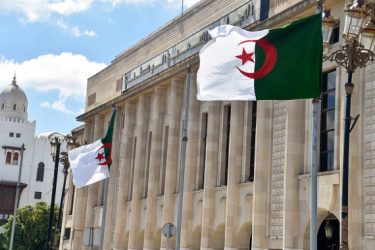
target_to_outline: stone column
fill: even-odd
[[[181,249],[191,249],[191,240],[192,234],[194,229],[192,224],[193,222],[193,215],[194,211],[193,202],[193,195],[195,180],[196,168],[197,166],[198,148],[199,124],[200,104],[196,97],[197,92],[196,83],[196,74],[195,71],[192,75],[192,79],[190,91],[189,102],[189,117],[187,137],[188,137],[186,153],[186,158],[184,184],[184,194],[182,215],[181,242]]]
[[[253,188],[253,218],[252,241],[252,249],[259,250],[268,249],[267,240],[268,233],[267,232],[267,220],[269,205],[267,200],[268,192],[268,187],[271,163],[271,156],[270,154],[272,146],[272,140],[271,142],[272,134],[269,132],[272,131],[272,101],[259,101],[257,104],[257,125],[255,151],[255,168]]]
[[[115,211],[118,192],[117,183],[118,183],[119,167],[119,158],[121,150],[122,127],[120,128],[122,117],[123,112],[121,107],[118,107],[115,118],[112,142],[112,162],[110,170],[110,174],[108,186],[107,203],[106,217],[106,221],[105,225],[101,224],[101,228],[105,230],[104,235],[103,249],[112,249],[113,235],[114,225],[116,218],[114,215]],[[112,109],[108,117],[108,121],[111,119]],[[104,192],[102,195],[106,195]]]
[[[88,192],[86,208],[85,225],[85,230],[90,230],[88,229],[94,227],[94,216],[95,208],[97,205],[97,198],[99,183],[95,183],[88,186]],[[104,117],[101,115],[96,115],[94,125],[93,138],[92,142],[99,139],[103,136],[104,126]]]
[[[176,180],[178,177],[177,171],[179,166],[178,158],[179,160],[179,149],[180,141],[179,139],[181,123],[180,124],[181,115],[181,111],[183,96],[182,98],[184,83],[184,78],[173,78],[171,81],[170,87],[168,91],[168,99],[167,103],[169,134],[168,139],[165,184],[164,200],[163,215],[162,224],[168,223],[172,223],[176,225],[175,218],[175,204],[177,199],[176,192]],[[161,248],[164,249],[168,246],[165,237],[162,237],[162,244]],[[170,240],[170,247],[174,249],[175,240]]]
[[[239,196],[240,191],[239,186],[241,179],[242,155],[244,142],[243,144],[244,114],[244,108],[245,102],[234,101],[231,106],[230,131],[228,173],[227,191],[226,208],[226,217],[225,240],[225,248],[241,248],[240,241],[238,240],[239,224],[238,219],[241,211],[240,207]]]
[[[72,221],[72,249],[75,250],[82,249],[83,241],[83,235],[85,224],[85,220],[86,208],[88,192],[88,186],[80,188],[77,188],[75,192],[73,212]],[[85,122],[84,135],[84,141],[91,141],[92,127],[93,124],[90,122]]]
[[[137,137],[136,153],[135,160],[134,170],[133,193],[132,198],[131,209],[130,228],[128,249],[143,249],[143,239],[139,239],[140,231],[141,227],[140,223],[141,203],[141,199],[143,184],[145,160],[146,145],[147,139],[147,125],[149,114],[149,97],[145,95],[141,94],[139,98],[137,106],[136,129],[135,133]]]
[[[155,87],[153,97],[151,108],[151,115],[150,113],[151,121],[150,130],[152,133],[151,149],[150,153],[149,176],[148,184],[147,201],[146,219],[145,226],[145,236],[144,249],[156,249],[161,247],[157,244],[155,244],[154,237],[161,237],[161,235],[156,235],[156,232],[161,225],[157,225],[157,201],[159,177],[161,161],[162,137],[163,120],[164,116],[165,100],[165,89],[160,87]]]
[[[218,168],[219,137],[220,137],[220,102],[208,102],[208,109],[207,133],[206,150],[205,175],[203,197],[202,225],[201,244],[201,249],[211,249],[215,247],[214,237],[214,233],[215,229],[214,226],[215,204],[215,194],[216,180]]]
[[[126,213],[125,209],[128,190],[129,184],[124,180],[128,180],[128,176],[130,175],[132,155],[132,146],[134,134],[135,116],[135,111],[136,105],[132,103],[128,102],[125,104],[124,111],[125,117],[124,122],[124,126],[121,139],[121,147],[120,145],[121,152],[119,161],[119,165],[118,186],[119,190],[117,196],[117,204],[115,220],[114,241],[114,249],[127,249],[127,244],[126,244],[124,235],[125,221],[131,218],[125,218]]]
[[[369,174],[368,162],[372,162],[372,168],[374,165],[372,159],[368,157],[368,149],[373,147],[373,136],[367,138],[368,132],[366,129],[372,126],[367,121],[371,119],[371,117],[374,112],[374,102],[370,102],[371,98],[368,97],[375,92],[367,90],[373,87],[374,76],[368,72],[370,71],[374,72],[374,63],[365,70],[358,70],[358,73],[354,75],[354,81],[355,87],[352,96],[351,116],[355,117],[359,114],[361,114],[355,126],[350,134],[349,161],[349,185],[348,194],[349,214],[348,218],[349,222],[349,249],[365,249],[361,240],[365,234],[364,233],[364,228],[367,229],[367,225],[374,221],[373,214],[371,220],[367,220],[368,214],[364,214],[365,206],[372,203],[373,199],[368,200],[369,195],[364,188],[364,186],[372,188],[366,181],[370,179],[372,184],[374,183],[372,174]],[[368,106],[372,106],[372,109],[368,109]],[[362,118],[366,116],[366,120]]]
[[[284,173],[284,217],[283,228],[284,234],[283,249],[297,249],[298,245],[299,228],[298,185],[298,175],[303,172],[304,156],[304,144],[305,120],[303,119],[305,116],[305,111],[306,101],[304,100],[287,101],[286,138],[285,136],[286,143],[285,156],[286,154]],[[311,106],[311,100],[308,100],[308,101]]]

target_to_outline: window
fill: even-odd
[[[37,172],[36,181],[40,181],[42,182],[44,178],[44,172],[45,166],[43,162],[39,162],[38,165]]]
[[[227,184],[228,169],[229,159],[229,151],[230,131],[230,125],[231,111],[231,107],[230,105],[226,105],[225,107],[224,105],[223,127],[222,134],[222,142],[221,161],[220,182],[220,186],[226,186]]]
[[[42,192],[35,192],[34,195],[34,199],[41,199],[42,195]]]
[[[116,91],[120,91],[122,88],[123,79],[121,78],[117,80],[116,83]]]
[[[134,137],[132,153],[131,167],[130,172],[128,185],[128,192],[127,199],[128,201],[132,200],[133,184],[134,176],[135,168],[134,170],[135,164],[136,149],[137,143],[137,137]]]
[[[13,104],[13,110],[16,110],[16,104]]]
[[[166,166],[167,160],[168,144],[169,130],[169,126],[165,126],[164,131],[163,139],[162,152],[162,158],[160,170],[159,181],[159,190],[158,195],[164,195],[165,188],[165,184]]]
[[[6,154],[6,164],[11,164],[12,154],[12,153],[8,151]]]
[[[18,165],[19,154],[20,153],[16,152],[13,154],[13,159],[12,164],[14,165]]]
[[[9,135],[9,137],[14,137],[14,133],[12,132],[10,132]]]
[[[334,132],[335,110],[335,93],[336,75],[336,71],[330,71],[323,74],[322,88],[321,117],[320,148],[320,171],[328,171],[334,169]]]
[[[65,228],[63,239],[66,240],[70,239],[71,232],[71,228]]]
[[[204,188],[205,165],[206,159],[206,153],[207,135],[207,131],[208,113],[202,113],[201,128],[200,148],[199,149],[199,159],[198,170],[197,189],[199,190]]]
[[[74,203],[75,187],[74,184],[72,188],[71,200],[69,212],[69,215],[72,215],[73,211]]]
[[[250,164],[249,175],[247,181],[251,181],[250,182],[254,181],[254,177],[255,157],[255,149],[256,129],[256,120],[257,108],[257,104],[254,100],[254,102],[252,102],[251,121],[251,128],[250,155]]]
[[[21,134],[20,133],[16,133],[16,138],[20,138],[21,136]]]
[[[340,26],[338,22],[334,28],[333,28],[331,37],[330,38],[329,44],[334,44],[338,42],[339,42],[340,32]]]
[[[1,110],[4,110],[5,106],[5,104],[3,102],[1,105]]]
[[[87,104],[88,106],[93,105],[96,101],[96,93],[94,93],[88,96]]]
[[[147,147],[146,152],[146,159],[144,171],[144,178],[143,189],[143,193],[142,197],[145,198],[147,197],[148,193],[148,188],[149,170],[151,153],[152,137],[152,133],[150,130],[148,137]]]

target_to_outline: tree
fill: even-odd
[[[14,250],[42,250],[46,248],[46,240],[48,224],[50,206],[43,202],[39,202],[33,207],[29,205],[17,209],[16,224],[15,234],[14,238],[13,247]],[[13,217],[12,215],[4,226],[3,240],[0,243],[2,248],[8,249],[11,235],[11,230]],[[53,221],[53,232],[55,229],[57,218],[58,207],[55,205],[55,209]]]

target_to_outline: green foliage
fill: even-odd
[[[45,249],[47,235],[48,223],[49,214],[50,206],[43,202],[39,202],[33,207],[28,205],[17,209],[16,224],[14,240],[13,247],[14,250],[41,250]],[[8,249],[11,235],[11,230],[13,217],[12,215],[4,226],[5,232],[4,230],[2,240],[0,236],[0,250],[4,249]],[[58,214],[58,209],[56,205],[55,207],[52,232],[54,233]]]

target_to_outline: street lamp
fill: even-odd
[[[52,233],[52,227],[54,215],[55,196],[56,194],[57,179],[59,163],[61,162],[64,167],[63,171],[64,175],[64,180],[61,199],[60,204],[59,213],[57,223],[57,230],[61,224],[61,220],[62,208],[65,192],[66,179],[68,171],[69,166],[68,155],[66,151],[61,151],[61,144],[66,144],[67,148],[76,146],[77,144],[75,140],[71,135],[65,136],[58,133],[54,133],[49,136],[51,147],[51,155],[54,162],[54,168],[53,185],[51,198],[50,209],[50,213],[48,223],[47,240],[46,244],[47,246],[47,250],[51,249],[53,245],[52,240],[53,240]]]
[[[52,228],[54,213],[55,198],[56,190],[57,178],[59,162],[60,152],[61,143],[64,137],[60,134],[55,133],[50,135],[49,140],[50,138],[51,150],[51,154],[55,164],[54,167],[53,185],[51,198],[50,207],[50,213],[48,223],[47,239],[46,244],[47,245],[46,250],[50,250],[52,245],[51,240]]]
[[[343,34],[344,42],[341,48],[328,55],[324,55],[324,60],[335,61],[339,66],[343,66],[347,71],[348,75],[348,80],[345,85],[346,99],[345,122],[343,154],[342,177],[342,183],[341,216],[340,249],[348,249],[348,187],[349,165],[349,145],[350,133],[358,117],[354,118],[354,122],[351,127],[352,117],[350,116],[351,104],[351,96],[353,91],[354,85],[352,82],[352,75],[356,69],[365,67],[368,62],[375,60],[375,54],[372,52],[375,34],[372,10],[366,0],[347,0],[344,11],[345,13],[345,22]]]
[[[59,209],[57,222],[56,231],[55,233],[58,235],[61,233],[61,229],[62,215],[63,208],[66,191],[65,189],[68,172],[70,166],[68,156],[68,152],[61,152],[58,160],[63,164],[63,171],[64,177],[61,196]],[[66,141],[66,145],[67,151],[76,147],[80,145],[77,142],[75,137],[69,134],[70,135],[68,135],[64,137],[64,141]],[[58,246],[59,240],[59,236],[58,238],[54,237],[55,246]],[[55,162],[57,158],[53,157],[53,158]]]

